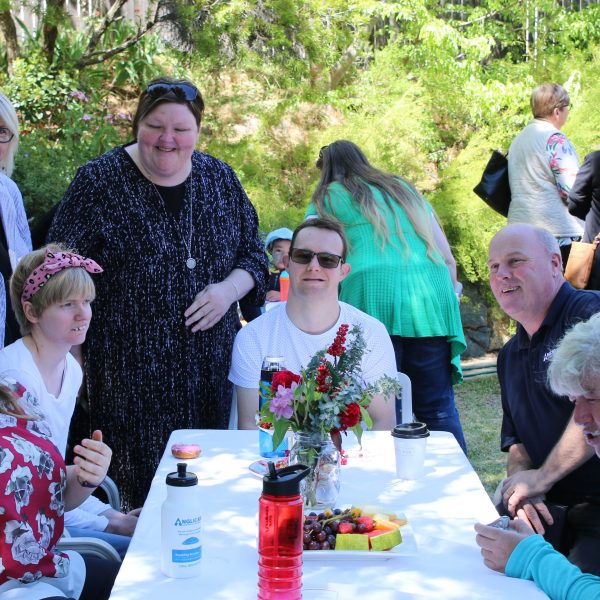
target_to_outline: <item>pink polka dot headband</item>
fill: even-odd
[[[22,302],[29,301],[47,282],[52,276],[61,271],[68,268],[83,268],[89,273],[100,273],[104,270],[93,260],[74,253],[66,252],[59,252],[53,253],[47,250],[43,263],[35,269],[32,272],[27,278],[21,297]]]

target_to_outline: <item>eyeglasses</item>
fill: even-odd
[[[194,85],[183,82],[181,83],[158,83],[152,84],[147,87],[146,91],[151,97],[155,99],[171,94],[180,99],[190,102],[194,101],[198,95],[198,90]]]
[[[0,143],[8,143],[13,139],[15,134],[9,129],[5,127],[0,127]]]
[[[293,262],[306,265],[310,263],[315,255],[316,256],[319,264],[322,268],[331,269],[336,268],[339,264],[344,262],[341,256],[326,252],[315,252],[305,249],[292,249],[290,253],[290,258]]]

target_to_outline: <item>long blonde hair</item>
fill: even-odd
[[[361,213],[372,225],[377,235],[382,249],[389,240],[389,229],[370,187],[375,187],[380,191],[384,201],[394,218],[396,233],[403,244],[408,255],[410,251],[393,205],[401,207],[405,212],[416,233],[426,244],[428,257],[433,260],[438,260],[436,253],[440,253],[434,239],[432,223],[423,198],[412,184],[397,176],[380,171],[371,165],[360,148],[352,142],[345,140],[339,140],[321,149],[316,165],[321,171],[321,179],[311,199],[320,217],[336,217],[327,213],[325,207],[326,203],[331,204],[329,185],[336,180],[350,192],[353,202],[357,204]]]

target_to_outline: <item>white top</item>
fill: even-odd
[[[0,377],[6,377],[16,381],[27,389],[21,401],[28,413],[38,415],[47,425],[53,442],[64,458],[66,451],[70,422],[75,406],[76,398],[82,383],[83,377],[82,369],[72,354],[67,353],[64,377],[58,398],[49,393],[31,353],[21,339],[0,350]],[[76,509],[65,513],[65,526],[76,527],[104,531],[109,522],[107,518],[98,514],[111,508],[109,504],[102,503],[98,499],[90,497]]]
[[[507,600],[548,598],[531,582],[504,576],[487,568],[475,541],[474,522],[488,523],[497,518],[497,512],[469,462],[451,433],[433,431],[428,439],[424,476],[414,481],[395,479],[394,441],[389,432],[365,431],[362,440],[362,452],[352,435],[342,439],[349,458],[340,473],[341,482],[338,506],[367,504],[382,506],[382,512],[401,512],[405,514],[416,539],[416,554],[384,559],[335,560],[335,552],[318,560],[305,560],[302,568],[303,600],[428,600],[440,598],[456,600]],[[250,472],[248,465],[259,458],[258,437],[255,431],[197,430],[179,430],[172,433],[153,481],[128,550],[111,593],[111,600],[155,600],[199,598],[206,600],[256,600],[258,578],[257,525],[258,501],[262,487],[262,480]],[[203,449],[200,457],[187,461],[188,470],[198,475],[204,530],[200,576],[187,579],[169,579],[160,571],[161,505],[167,495],[165,478],[181,462],[170,454],[172,443],[196,443]]]
[[[67,354],[63,381],[58,397],[49,393],[32,355],[21,338],[12,344],[0,350],[0,376],[14,379],[26,388],[27,392],[22,400],[30,414],[37,414],[46,421],[52,433],[52,440],[62,455],[65,456],[70,421],[74,410],[76,398],[83,379],[82,368],[71,354]]]
[[[545,228],[557,237],[570,237],[581,236],[583,232],[583,221],[569,214],[565,202],[561,197],[560,189],[564,191],[565,200],[576,176],[578,165],[576,152],[566,137],[549,122],[541,119],[533,119],[513,140],[508,153],[508,167],[511,198],[508,215],[508,223],[526,223]]]
[[[373,383],[384,376],[396,377],[397,371],[394,351],[389,334],[381,322],[350,305],[340,302],[340,315],[334,326],[326,332],[314,335],[304,332],[295,326],[289,318],[285,309],[286,303],[283,303],[252,321],[238,332],[234,343],[229,380],[241,387],[254,389],[259,387],[260,373],[263,359],[267,356],[283,356],[285,368],[299,374],[301,368],[306,366],[315,353],[331,345],[341,324],[361,325],[367,349],[363,357],[361,367],[365,383]]]

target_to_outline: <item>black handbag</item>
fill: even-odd
[[[476,194],[490,206],[495,211],[506,217],[508,213],[511,197],[508,174],[508,162],[506,156],[499,152],[494,150],[491,157],[486,166],[482,175],[481,180],[473,190]]]

